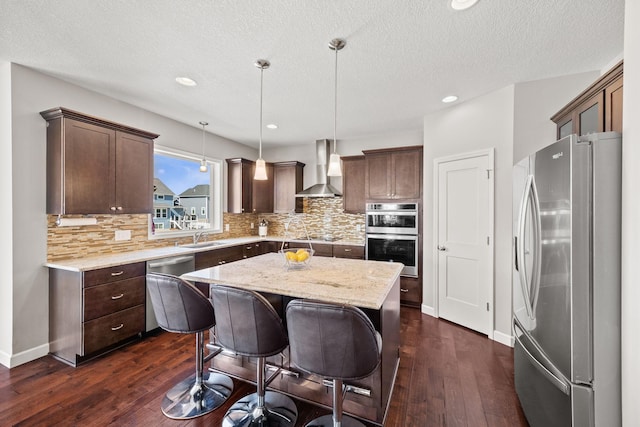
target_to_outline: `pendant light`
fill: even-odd
[[[259,157],[256,162],[254,180],[267,180],[266,167],[265,162],[262,158],[262,139],[263,117],[263,76],[264,70],[269,68],[270,62],[266,60],[260,59],[255,62],[255,66],[260,69],[260,120],[259,143]]]
[[[335,63],[334,108],[334,151],[330,156],[330,160],[327,173],[328,176],[342,176],[340,160],[340,156],[337,152],[336,125],[337,121],[337,88],[338,66],[338,51],[345,47],[346,43],[345,39],[335,38],[329,44],[329,48],[335,51]]]
[[[203,130],[202,145],[202,157],[199,170],[204,173],[208,171],[207,165],[205,157],[205,128],[208,124],[208,122],[202,121],[200,121],[199,124],[202,125]]]

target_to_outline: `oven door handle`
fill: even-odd
[[[417,235],[413,235],[391,234],[367,234],[366,237],[367,239],[372,238],[382,239],[397,240],[404,240],[417,241],[418,237]]]
[[[384,215],[405,216],[417,216],[418,213],[414,211],[368,211],[367,210],[366,215],[371,216]]]

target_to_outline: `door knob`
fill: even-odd
[[[440,251],[445,251],[448,249],[444,246],[438,245],[437,248]]]

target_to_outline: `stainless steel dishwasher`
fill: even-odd
[[[147,261],[146,269],[147,273],[163,273],[178,276],[195,270],[195,257],[192,253],[188,255],[184,255],[174,256]],[[148,332],[158,327],[158,325],[154,313],[148,290],[147,289],[146,298],[146,331]]]

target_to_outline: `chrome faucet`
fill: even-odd
[[[203,230],[201,231],[195,232],[193,236],[193,244],[196,244],[205,233],[205,231]]]

